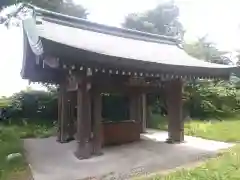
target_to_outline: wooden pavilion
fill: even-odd
[[[164,93],[167,101],[169,142],[178,143],[184,141],[184,133],[182,115],[182,90],[183,82],[200,78],[221,78],[228,79],[235,67],[210,63],[199,60],[189,56],[180,48],[178,40],[173,38],[130,30],[107,26],[68,16],[48,11],[41,9],[35,8],[34,15],[23,20],[24,51],[24,55],[21,74],[23,78],[35,82],[44,82],[57,84],[59,88],[58,119],[59,128],[58,137],[58,142],[66,142],[74,137],[77,141],[77,148],[75,154],[78,158],[82,159],[89,158],[93,155],[100,155],[102,152],[102,146],[110,144],[120,144],[140,140],[140,133],[145,131],[148,116],[147,115],[146,94],[156,92],[160,92]],[[109,94],[116,93],[121,94],[128,99],[128,118],[115,122],[102,120],[102,98],[104,93]]]

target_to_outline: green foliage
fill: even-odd
[[[164,130],[167,130],[168,128],[167,121],[166,117],[164,117],[159,114],[152,114],[150,121],[148,125],[149,125],[149,128]]]
[[[240,90],[230,83],[223,81],[219,81],[199,80],[198,82],[192,83],[187,83],[184,85],[183,96],[183,118],[188,116],[199,119],[203,119],[214,118],[218,119],[235,116],[239,113],[240,109]],[[153,94],[147,97],[152,108],[152,112],[164,115],[168,114],[166,111],[167,107],[166,102],[166,97],[164,92],[160,92],[159,94]]]
[[[11,115],[16,116],[6,120],[0,122],[0,179],[6,180],[15,179],[29,179],[30,173],[28,170],[26,161],[24,160],[24,156],[11,161],[6,161],[6,156],[12,153],[20,153],[24,155],[23,144],[21,138],[32,138],[36,137],[41,138],[52,136],[56,133],[56,123],[54,122],[53,115],[56,111],[50,112],[52,108],[56,103],[56,97],[54,93],[45,92],[41,91],[33,91],[22,91],[13,95],[13,96],[8,98],[4,97],[0,100],[1,105],[11,111]],[[45,117],[44,119],[39,119],[39,115]],[[33,117],[31,118],[20,118],[21,116],[28,117]],[[18,116],[18,118],[15,117]]]
[[[0,100],[0,108],[7,107],[9,107],[7,106],[11,104],[11,102],[10,98],[5,97],[1,97]]]
[[[1,145],[0,152],[0,180],[25,179],[23,180],[30,179],[30,173],[28,170],[28,165],[24,158],[24,154],[23,143],[21,138],[32,138],[36,137],[41,138],[52,136],[56,131],[55,125],[51,121],[44,119],[10,119],[1,123],[0,124],[0,147]],[[21,153],[23,156],[10,161],[7,161],[6,157],[12,153]]]
[[[22,171],[26,168],[27,164],[25,164],[23,157],[19,158],[16,159],[16,160],[8,162],[6,159],[6,156],[12,153],[22,153],[23,155],[23,147],[22,142],[17,135],[16,131],[14,129],[0,126],[0,142],[1,146],[0,151],[0,179],[9,179],[9,175],[13,172]]]
[[[237,97],[238,90],[235,88],[230,84],[223,81],[214,82],[210,81],[201,81],[203,82],[194,83],[194,84],[190,83],[185,86],[184,93],[184,107],[189,113],[191,117],[205,118],[212,117],[219,118],[228,116],[232,116],[238,113],[239,112],[240,104],[239,100]]]
[[[29,174],[26,161],[24,160],[24,156],[11,161],[6,161],[6,156],[12,153],[20,153],[24,155],[23,146],[21,138],[32,138],[36,137],[40,138],[47,137],[51,136],[56,133],[56,124],[54,121],[57,117],[57,108],[56,93],[55,91],[49,92],[28,90],[26,91],[22,91],[13,95],[14,96],[7,98],[3,96],[0,100],[1,107],[5,107],[10,113],[11,118],[0,122],[0,179],[8,180],[13,179],[29,179]],[[45,117],[41,119],[39,117]]]
[[[1,0],[0,5],[0,11],[1,9],[1,8],[7,6],[9,4],[9,0]]]
[[[19,137],[22,138],[35,138],[33,137],[43,138],[48,137],[56,133],[56,121],[51,121],[48,119],[35,119],[25,118],[20,118],[18,119],[10,119],[3,122],[2,123],[1,125],[5,128],[10,128],[16,132],[15,134]]]
[[[179,15],[179,10],[177,6],[173,3],[172,2],[168,2],[166,3],[160,4],[160,5],[153,9],[146,12],[135,14],[137,13],[130,14],[126,17],[125,21],[122,26],[126,28],[152,33],[166,35],[176,35],[176,33],[182,33],[183,36],[183,28],[181,24],[177,19]],[[178,32],[171,31],[171,27],[175,27],[178,31]]]
[[[190,55],[196,58],[210,62],[222,64],[228,64],[232,62],[227,58],[222,56],[228,52],[218,50],[215,45],[211,42],[208,41],[207,36],[204,36],[200,38],[195,42],[193,43],[183,43],[183,47],[186,52]]]
[[[1,0],[0,5],[0,10],[3,8],[10,6],[13,6],[14,4],[21,3],[30,3],[41,8],[42,8],[56,12],[66,14],[68,15],[86,19],[88,14],[86,9],[82,6],[78,4],[77,4],[72,0],[31,0]],[[14,9],[14,7],[13,9],[10,13],[15,10]],[[0,19],[1,21],[1,17],[0,15]]]
[[[10,97],[6,99],[7,98],[0,99],[0,104],[7,109],[8,115],[9,115],[13,118],[35,118],[39,119],[39,118],[55,120],[57,119],[58,110],[56,109],[58,108],[57,101],[57,96],[56,91],[49,92],[29,90],[30,91],[22,91],[13,95]]]

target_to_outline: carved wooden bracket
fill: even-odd
[[[69,75],[67,79],[67,91],[76,91],[78,88],[78,82],[76,76],[72,75]]]

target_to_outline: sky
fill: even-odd
[[[240,5],[240,0],[175,0],[175,3],[180,7],[180,16],[179,18],[187,32],[186,35],[186,40],[191,41],[206,34],[208,34],[209,39],[217,44],[218,48],[224,50],[233,51],[240,48],[240,13],[239,9]],[[0,89],[0,96],[8,96],[15,92],[24,89],[28,86],[28,81],[22,80],[20,75],[22,59],[22,53],[23,49],[21,32],[20,28],[12,28],[8,29],[5,27],[0,25],[0,80],[1,84]],[[117,26],[120,27],[126,15],[135,12],[144,12],[167,0],[100,0],[73,0],[77,3],[81,4],[88,10],[89,14],[88,19],[92,21],[113,26]],[[41,89],[41,86],[37,85],[30,85],[35,89]]]

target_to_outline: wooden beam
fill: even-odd
[[[180,80],[171,80],[173,81],[169,81],[166,85],[166,97],[168,116],[168,137],[169,135],[167,142],[172,143],[179,143],[184,141],[184,122],[182,118],[182,81]]]
[[[131,84],[129,79],[131,78],[129,76],[113,75],[106,75],[99,73],[97,73],[93,75],[92,81],[93,85],[97,86],[101,92],[109,92],[109,93],[113,92],[124,93],[128,93],[129,89],[137,89],[138,91],[145,92],[159,92],[160,87],[157,87],[149,85],[135,84]]]

